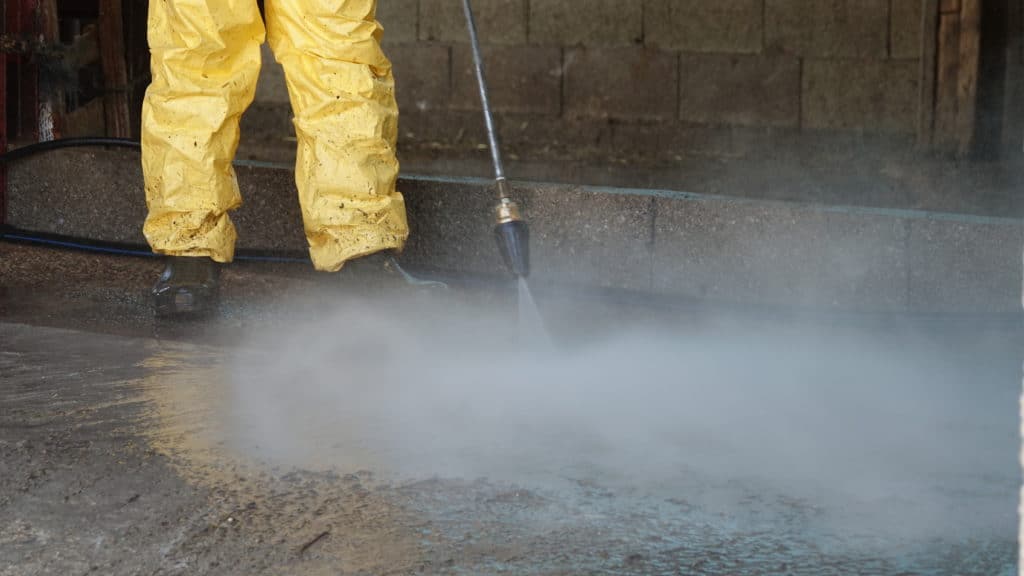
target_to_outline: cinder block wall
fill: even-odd
[[[680,148],[734,154],[736,134],[786,136],[831,132],[897,136],[913,134],[917,117],[922,0],[473,0],[494,102],[505,140],[514,151],[517,145],[594,148],[623,153],[657,154]],[[478,101],[460,0],[379,0],[378,17],[385,27],[385,48],[394,65],[402,120],[402,142],[482,142]],[[279,69],[268,55],[250,130],[271,134],[290,131],[287,98]]]

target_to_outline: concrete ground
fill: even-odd
[[[223,312],[205,323],[160,323],[150,316],[146,291],[159,269],[158,261],[0,244],[0,575],[81,574],[1016,574],[1017,408],[1021,330],[1018,318],[816,314],[766,309],[724,310],[608,292],[539,292],[537,301],[561,354],[584,362],[491,352],[516,340],[514,288],[462,278],[447,291],[424,295],[371,273],[323,277],[296,265],[236,264],[225,273]],[[401,336],[334,311],[367,298],[428,319]],[[482,394],[480,380],[463,389],[430,377],[475,370],[474,355],[506,390]],[[340,382],[373,358],[386,335],[394,336],[377,382],[345,389]],[[403,388],[409,396],[390,397],[389,370],[419,376],[438,390]],[[669,336],[626,348],[616,338],[641,329]],[[452,373],[434,367],[450,342],[461,344]],[[499,319],[503,331],[471,333],[481,315]],[[442,416],[424,415],[450,401],[459,405]],[[504,406],[507,412],[488,412],[478,398]],[[435,443],[415,441],[436,431],[445,428]],[[457,309],[475,311],[460,319],[446,316]],[[383,425],[409,426],[394,436]],[[301,331],[320,322],[328,331]],[[342,403],[327,403],[338,387]],[[401,442],[384,449],[382,437]]]

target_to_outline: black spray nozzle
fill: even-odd
[[[497,242],[506,266],[515,276],[524,277],[529,276],[529,231],[526,222],[521,221],[511,221],[497,224],[494,230]]]
[[[529,230],[526,222],[522,219],[517,204],[504,197],[496,210],[498,218],[494,231],[497,243],[506,267],[515,275],[519,277],[525,277],[529,275]]]

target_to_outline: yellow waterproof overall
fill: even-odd
[[[317,270],[336,271],[348,260],[386,249],[401,249],[408,235],[403,197],[395,189],[399,166],[395,154],[398,115],[390,63],[380,48],[381,27],[375,20],[376,0],[266,0],[266,31],[272,50],[285,71],[298,141],[296,181],[311,258]],[[260,67],[260,50],[265,31],[256,0],[150,0],[148,29],[153,80],[145,96],[142,121],[142,159],[148,210],[144,233],[154,252],[179,256],[207,256],[219,262],[231,262],[237,233],[227,213],[242,203],[232,163],[239,141],[239,118],[253,98]]]

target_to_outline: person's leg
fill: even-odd
[[[151,54],[152,82],[145,95],[142,118],[142,163],[148,212],[143,231],[153,251],[173,257],[154,290],[159,313],[202,310],[204,303],[194,301],[208,296],[208,283],[217,281],[212,261],[229,263],[233,257],[236,234],[227,212],[239,206],[241,199],[232,163],[238,145],[240,116],[252,101],[260,67],[260,47],[265,35],[256,0],[155,0],[149,3],[148,37]]]
[[[408,235],[404,201],[395,188],[399,167],[395,152],[398,116],[391,67],[379,44],[382,29],[375,19],[376,0],[266,0],[268,38],[277,60],[283,64],[294,114],[298,145],[296,180],[311,257],[317,270],[338,271],[346,261],[386,250],[401,250]]]
[[[232,164],[239,140],[239,117],[252,101],[260,67],[260,46],[264,38],[264,28],[255,0],[162,0],[150,2],[148,36],[151,53],[152,82],[147,91],[143,105],[142,126],[143,169],[149,213],[143,230],[154,252],[179,256],[205,256],[220,262],[232,261],[236,233],[227,213],[242,203]]]

